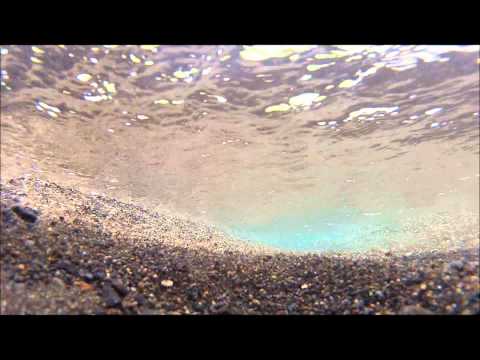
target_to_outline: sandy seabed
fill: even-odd
[[[3,182],[1,189],[1,297],[0,308],[2,314],[472,314],[479,313],[479,240],[478,217],[471,220],[461,236],[432,236],[432,241],[392,250],[351,253],[296,254],[254,245],[234,239],[211,226],[180,216],[159,213],[102,196],[90,195],[43,180],[27,176]]]

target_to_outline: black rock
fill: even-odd
[[[365,306],[365,301],[361,299],[357,301],[356,304],[357,309],[363,309]]]
[[[17,223],[17,219],[12,210],[9,209],[5,210],[2,209],[1,216],[3,224],[4,225],[14,225]]]
[[[117,293],[110,284],[105,284],[103,288],[103,296],[107,307],[115,307],[121,304],[121,299]]]
[[[379,300],[384,300],[385,298],[385,296],[383,292],[379,290],[378,289],[375,293],[375,297]]]
[[[24,276],[18,273],[15,273],[13,276],[13,281],[20,283],[25,281],[26,280]]]
[[[92,282],[95,278],[93,274],[89,272],[87,272],[83,275],[83,279],[87,282]]]
[[[70,274],[74,275],[78,274],[74,265],[67,261],[61,261],[57,264],[57,268],[65,271]]]
[[[366,315],[373,315],[375,313],[374,310],[371,309],[367,307],[363,309],[361,313],[361,314]]]
[[[101,281],[105,280],[106,275],[104,271],[102,270],[98,270],[93,273],[93,275],[95,280],[99,280]]]
[[[111,281],[113,288],[122,296],[126,296],[128,293],[129,292],[127,288],[125,287],[120,279],[115,279]]]
[[[134,296],[136,297],[134,298],[137,303],[141,306],[146,304],[146,300],[144,296],[142,294],[138,294]]]
[[[195,311],[199,311],[200,312],[205,310],[206,306],[206,304],[201,302],[197,302],[192,305],[192,307]]]
[[[220,302],[213,304],[211,304],[210,308],[210,312],[214,314],[223,314],[227,313],[228,303],[229,302],[221,301]]]
[[[408,286],[409,286],[421,283],[423,281],[424,277],[421,275],[417,275],[419,276],[414,276],[406,279],[404,282],[405,285]]]
[[[292,303],[288,305],[287,308],[288,312],[290,313],[294,313],[297,309],[297,305],[294,303]]]
[[[470,297],[468,301],[468,305],[470,305],[475,304],[480,305],[480,292],[477,293]]]
[[[464,268],[464,262],[460,260],[456,260],[458,261],[453,261],[448,264],[448,268],[451,272],[453,270],[458,271],[462,271]]]
[[[201,293],[201,292],[199,288],[194,286],[188,289],[187,290],[187,298],[192,301],[194,301],[198,300],[199,297],[200,299]]]
[[[29,208],[16,205],[11,208],[11,209],[15,214],[23,220],[27,222],[32,223],[36,222],[37,218],[38,217],[36,212],[34,212],[34,210]]]

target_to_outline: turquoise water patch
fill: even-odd
[[[399,227],[392,212],[388,213],[368,213],[355,209],[342,208],[338,209],[324,209],[312,214],[297,216],[293,215],[278,217],[267,223],[255,224],[237,224],[228,226],[226,231],[236,238],[273,247],[284,250],[297,251],[361,251],[376,248],[384,249],[392,245],[394,233],[398,233]]]

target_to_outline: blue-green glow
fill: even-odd
[[[345,208],[339,209],[323,209],[312,214],[297,216],[290,215],[276,218],[269,223],[257,224],[237,224],[228,226],[227,230],[233,237],[285,250],[298,251],[360,251],[375,248],[386,248],[392,240],[392,234],[399,230],[392,214],[370,213],[365,213],[355,209]]]

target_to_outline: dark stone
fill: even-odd
[[[67,261],[61,261],[57,264],[57,268],[65,271],[70,274],[75,275],[77,274],[76,269],[74,265]]]
[[[120,279],[115,279],[111,282],[113,287],[121,296],[125,296],[128,294],[129,290],[125,287]]]
[[[197,302],[193,304],[192,307],[195,311],[201,312],[205,310],[206,306],[206,304],[201,302]]]
[[[103,288],[103,297],[107,307],[115,307],[121,304],[121,299],[117,293],[110,284],[105,284]]]
[[[24,282],[26,280],[24,276],[18,273],[15,273],[13,276],[13,281],[18,282]]]
[[[468,305],[472,305],[475,304],[479,305],[480,303],[480,292],[477,293],[470,297],[469,302],[468,300]]]
[[[214,304],[211,304],[210,309],[209,309],[211,313],[216,314],[223,314],[227,313],[228,303],[229,302],[221,301]]]
[[[363,315],[373,315],[375,313],[374,310],[367,307],[368,308],[364,308],[361,313]]]
[[[290,313],[294,313],[297,309],[297,305],[294,303],[292,303],[288,305],[287,308],[288,312]]]
[[[357,301],[356,304],[357,309],[363,309],[365,306],[365,301],[361,299]]]
[[[379,300],[384,300],[385,298],[384,293],[382,291],[378,290],[375,293],[375,297]]]
[[[424,277],[420,275],[418,276],[414,276],[406,279],[404,283],[407,286],[418,284],[422,282]]]
[[[194,286],[188,289],[187,290],[187,298],[192,301],[195,301],[199,299],[201,295],[201,292],[199,288]]]
[[[83,279],[87,282],[92,282],[95,278],[93,274],[89,272],[87,272],[83,275]]]
[[[464,262],[460,260],[456,260],[458,261],[453,261],[448,264],[448,268],[451,272],[453,270],[458,271],[462,271],[464,268]]]
[[[23,220],[27,222],[33,223],[36,222],[37,218],[37,213],[33,211],[35,210],[29,208],[16,205],[11,208],[11,209],[15,214]]]
[[[146,302],[147,302],[145,297],[141,294],[139,294],[135,295],[135,298],[134,298],[137,303],[141,306],[146,304]]]
[[[99,270],[95,271],[93,275],[95,280],[99,280],[101,281],[105,280],[106,275],[104,271],[102,270]]]
[[[2,220],[3,224],[8,225],[15,225],[17,222],[16,216],[14,216],[14,212],[9,209],[5,210],[2,209],[1,216],[2,214]]]

